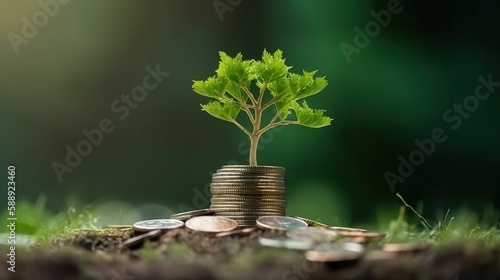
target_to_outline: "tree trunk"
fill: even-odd
[[[251,166],[257,166],[257,151],[260,135],[252,135],[250,138],[250,145],[249,164]]]

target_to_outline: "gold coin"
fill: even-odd
[[[214,182],[209,185],[212,187],[232,187],[259,188],[263,187],[274,188],[284,188],[284,184],[282,182],[274,181],[246,181],[234,180],[236,181],[220,182]]]
[[[219,211],[225,209],[243,209],[240,211],[261,210],[278,210],[283,211],[286,209],[286,205],[279,205],[275,204],[269,205],[262,205],[264,204],[259,205],[255,205],[243,204],[245,205],[237,204],[214,204],[212,203],[210,208],[216,211],[219,210]]]
[[[215,194],[217,195],[212,195],[212,199],[216,200],[233,201],[249,201],[253,200],[258,201],[267,201],[265,200],[274,201],[282,201],[286,202],[285,196],[281,194],[271,195],[264,195],[244,194]]]
[[[280,204],[268,203],[232,203],[228,202],[222,203],[213,203],[212,201],[211,206],[212,209],[217,208],[266,208],[277,209],[275,208],[283,209],[287,206],[286,205],[281,203]]]
[[[231,216],[250,216],[254,217],[271,216],[279,216],[284,215],[285,211],[261,211],[243,212],[239,212],[221,211],[216,213],[217,216],[225,216],[223,217]]]
[[[263,189],[265,188],[259,189],[250,189],[220,188],[210,188],[211,194],[253,194],[251,195],[260,194],[285,194],[285,190],[271,189]]]
[[[286,203],[286,199],[282,198],[283,199],[275,199],[257,198],[259,199],[251,198],[244,198],[246,197],[240,198],[226,198],[212,197],[211,200],[213,202],[221,202],[242,203],[249,203],[247,204],[256,203],[268,203],[272,204],[273,203],[284,204]]]
[[[384,238],[387,235],[384,233],[375,232],[367,231],[333,231],[335,232],[346,241],[348,241],[358,243],[367,243],[380,240]]]
[[[214,236],[218,237],[237,236],[248,235],[254,232],[256,229],[255,227],[251,227],[253,228],[240,229],[226,232],[218,233]]]
[[[225,217],[236,221],[239,222],[248,222],[255,223],[256,220],[262,216],[256,216],[238,215],[239,216],[233,215],[221,215],[221,217]]]
[[[284,174],[285,172],[285,168],[277,166],[263,166],[233,165],[223,165],[222,168],[217,171],[237,171],[250,172],[269,173],[273,173]]]
[[[332,244],[330,243],[323,245],[320,244],[319,247],[316,247],[311,250],[307,251],[305,254],[306,259],[313,262],[329,262],[327,263],[352,261],[360,259],[362,257],[364,250],[363,246],[356,243],[345,242],[347,243]]]
[[[274,180],[283,181],[284,177],[282,176],[259,175],[249,174],[225,173],[227,174],[213,174],[212,177],[213,180],[217,179],[218,180],[257,180],[261,179],[268,180]]]

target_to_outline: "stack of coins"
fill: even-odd
[[[216,216],[222,216],[233,219],[238,223],[240,228],[253,227],[256,225],[256,219],[260,217],[269,215],[286,216],[286,202],[284,180],[285,169],[281,167],[265,166],[225,165],[212,175],[212,181],[210,190],[212,195],[211,202],[211,208]]]

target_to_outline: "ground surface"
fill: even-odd
[[[169,279],[268,279],[379,279],[384,280],[397,279],[440,280],[465,279],[500,280],[500,246],[486,246],[478,244],[452,244],[434,247],[428,252],[410,255],[402,255],[390,259],[380,260],[365,258],[358,261],[339,264],[318,263],[305,261],[304,252],[263,247],[258,244],[258,237],[264,232],[258,231],[246,236],[219,237],[209,234],[178,229],[167,232],[158,238],[131,248],[119,248],[121,243],[134,235],[132,231],[120,231],[116,230],[103,232],[84,231],[76,232],[69,238],[57,240],[54,244],[27,252],[17,251],[16,273],[8,272],[3,252],[0,273],[0,279],[24,279],[28,280],[49,279],[100,279],[123,280]],[[369,250],[375,249],[377,244],[368,246]]]

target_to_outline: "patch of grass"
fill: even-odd
[[[33,240],[39,245],[50,244],[56,239],[66,236],[75,236],[75,229],[98,229],[95,225],[98,217],[93,214],[91,206],[84,206],[77,210],[77,206],[70,206],[65,212],[53,213],[45,207],[46,199],[44,196],[40,196],[35,203],[24,201],[19,201],[16,205],[16,217],[18,218],[16,222],[16,235],[25,236]],[[8,214],[5,210],[0,216],[2,220],[7,220]],[[7,227],[2,227],[0,232],[6,233]],[[67,204],[78,205],[75,202]]]
[[[381,225],[381,229],[388,234],[385,242],[414,242],[425,241],[437,244],[445,244],[453,242],[478,242],[488,245],[500,245],[500,232],[498,220],[499,212],[492,209],[484,212],[481,220],[478,214],[466,210],[456,211],[447,210],[444,214],[435,216],[439,217],[434,221],[424,217],[404,200],[398,192],[397,196],[403,203],[396,218]],[[118,239],[125,238],[128,233],[117,229],[99,229],[96,225],[98,217],[93,213],[91,206],[76,207],[71,205],[66,212],[53,213],[45,208],[45,199],[42,195],[36,203],[20,202],[16,205],[16,215],[18,219],[15,233],[33,238],[36,242],[36,247],[45,246],[50,246],[71,241],[92,247],[99,239],[114,238]],[[186,247],[175,247],[169,248],[170,253],[179,257],[186,255]],[[408,222],[408,213],[415,215],[421,223]],[[145,247],[143,254],[150,257],[156,257]],[[7,217],[7,212],[0,215],[4,221]],[[79,205],[73,201],[72,205]],[[4,233],[6,228],[1,229]]]
[[[428,241],[438,244],[445,244],[455,242],[479,242],[488,245],[496,245],[500,244],[500,232],[497,214],[489,215],[489,217],[480,222],[478,214],[465,210],[458,211],[456,215],[451,215],[449,208],[441,220],[433,223],[424,217],[416,210],[412,206],[408,204],[400,194],[396,192],[396,196],[401,200],[404,205],[400,210],[398,218],[390,222],[388,233],[389,233],[388,242]],[[405,215],[405,209],[408,209],[420,219],[422,226],[410,225],[406,222]]]

